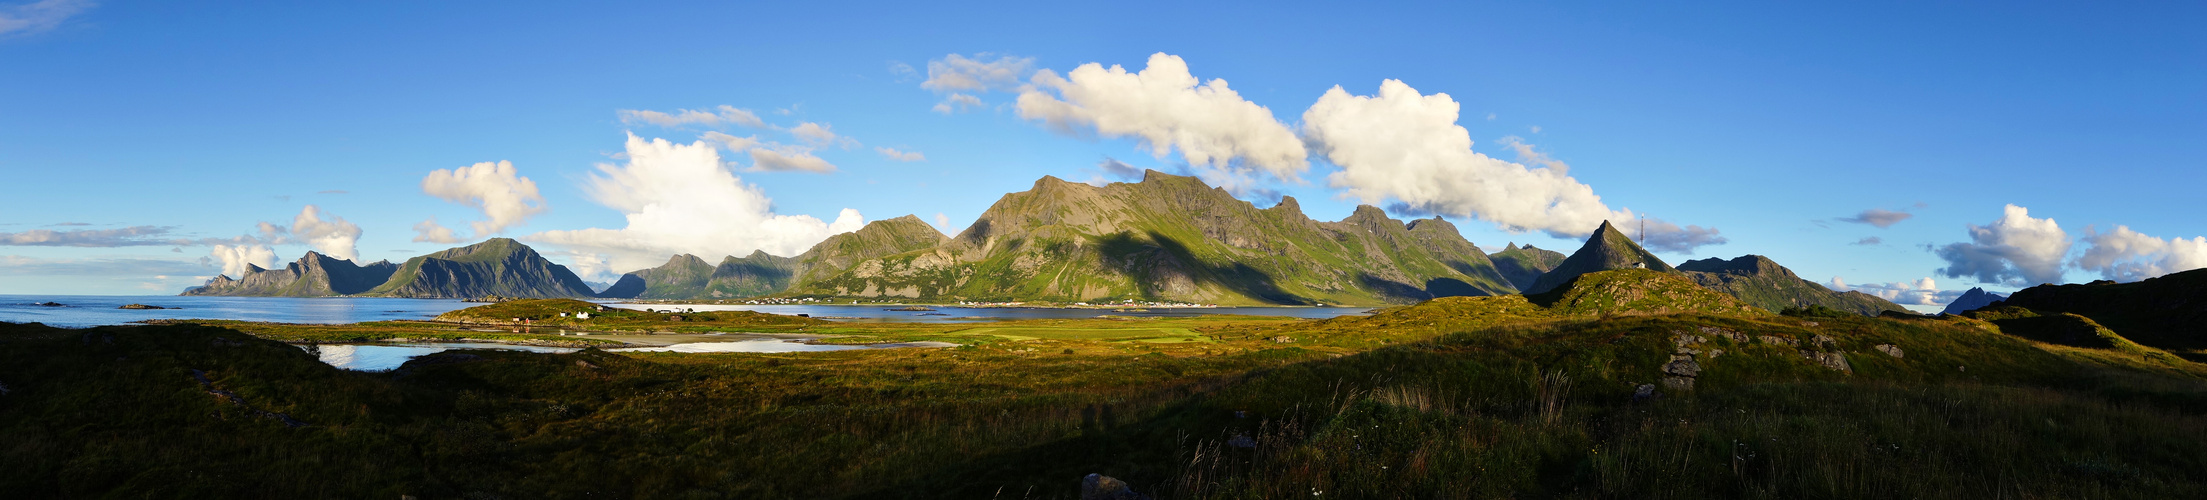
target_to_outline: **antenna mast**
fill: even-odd
[[[1644,243],[1645,229],[1645,215],[1641,214],[1639,217],[1639,237],[1635,242]]]

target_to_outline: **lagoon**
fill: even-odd
[[[263,297],[16,295],[0,295],[0,321],[43,323],[52,326],[76,328],[124,324],[152,319],[198,319],[320,324],[337,324],[397,320],[429,320],[442,313],[482,304],[449,299],[366,298],[347,297],[307,298]],[[692,309],[702,311],[744,310],[787,315],[805,314],[816,318],[852,322],[893,322],[960,323],[1029,319],[1082,319],[1106,316],[1171,318],[1218,314],[1289,317],[1315,319],[1367,314],[1374,309],[1359,307],[1236,307],[1129,309],[930,306],[934,311],[902,311],[900,305],[769,305],[621,303],[609,300],[598,300],[610,306],[631,309]],[[117,307],[134,303],[173,308],[157,310],[122,310]],[[65,307],[47,307],[35,305],[44,302],[61,302]]]

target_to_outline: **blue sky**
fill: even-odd
[[[1780,6],[1757,2],[1683,7],[1640,3],[1290,4],[1097,3],[724,5],[717,3],[454,5],[433,2],[201,4],[0,0],[0,178],[15,188],[0,200],[0,293],[169,294],[224,271],[210,239],[259,238],[279,265],[313,248],[306,230],[262,234],[259,222],[296,229],[308,204],[326,230],[339,217],[355,228],[358,260],[400,259],[455,245],[417,240],[416,226],[433,217],[465,243],[489,236],[519,237],[577,269],[623,271],[656,248],[789,247],[836,229],[845,208],[870,221],[911,214],[958,231],[1005,193],[1027,189],[1041,175],[1090,181],[1106,159],[1179,173],[1244,169],[1243,197],[1268,207],[1276,193],[1295,196],[1314,219],[1340,220],[1368,193],[1403,216],[1442,211],[1482,247],[1525,242],[1569,252],[1572,220],[1537,214],[1503,217],[1525,232],[1467,218],[1498,209],[1491,198],[1444,192],[1406,201],[1377,183],[1434,184],[1387,162],[1389,116],[1372,107],[1359,127],[1342,117],[1330,143],[1313,139],[1307,112],[1337,85],[1350,98],[1380,95],[1383,80],[1455,102],[1470,151],[1534,173],[1555,160],[1605,208],[1718,231],[1662,255],[1669,260],[1766,254],[1807,277],[1933,305],[1937,292],[2116,277],[2130,280],[2200,266],[2193,238],[2207,234],[2196,193],[2207,175],[2207,42],[2201,6],[2140,4],[1910,3]],[[1140,73],[1159,52],[1179,59],[1198,80],[1220,79],[1309,147],[1295,181],[1247,158],[1190,161],[1186,144],[1146,140],[1072,117],[1066,133],[1016,102],[1041,69],[1063,76],[1090,62]],[[740,184],[697,191],[723,200],[751,185],[767,217],[811,216],[819,223],[770,238],[753,233],[665,242],[631,219],[657,190],[607,174],[600,166],[688,189],[719,178],[672,164],[649,171],[631,153],[664,138],[669,156],[716,150]],[[462,193],[454,203],[424,191],[430,172],[505,161],[538,192],[501,220]],[[1013,79],[977,88],[923,85],[954,57],[1016,69]],[[741,207],[661,203],[668,227],[794,227],[695,212]],[[760,121],[658,125],[629,111],[718,110],[746,109]],[[810,155],[833,171],[760,170],[752,150]],[[1118,112],[1070,93],[1110,90],[1077,83],[1038,91],[1094,115]],[[1507,165],[1484,163],[1422,172],[1453,183]],[[115,230],[150,226],[157,244],[110,246]],[[687,148],[709,132],[756,139],[761,145]],[[1845,221],[1874,208],[1910,215],[1886,227]],[[972,95],[982,106],[936,112],[951,94]],[[1219,127],[1176,126],[1200,140]],[[1354,170],[1363,183],[1339,185],[1333,175]],[[876,148],[925,156],[898,162]],[[1333,158],[1361,143],[1370,156]],[[834,137],[795,131],[810,122]]]

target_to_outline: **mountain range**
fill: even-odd
[[[412,258],[401,264],[382,262],[363,266],[311,252],[280,271],[255,268],[236,280],[221,275],[186,295],[576,298],[703,300],[757,297],[872,298],[935,302],[1174,302],[1231,305],[1376,305],[1410,303],[1444,296],[1540,295],[1594,272],[1633,268],[1664,274],[1769,311],[1817,305],[1868,315],[1903,308],[1868,294],[1830,291],[1761,256],[1696,260],[1674,268],[1605,222],[1571,255],[1512,243],[1490,257],[1441,217],[1401,221],[1368,204],[1338,222],[1309,219],[1292,196],[1263,209],[1192,177],[1148,171],[1140,182],[1093,185],[1044,176],[1030,190],[1006,194],[956,237],[946,236],[914,215],[875,221],[855,231],[832,236],[796,257],[783,257],[756,251],[744,257],[725,256],[716,264],[694,254],[672,255],[664,265],[627,273],[595,294],[580,278],[516,240],[499,238]]]

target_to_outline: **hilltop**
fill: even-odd
[[[2085,284],[2041,285],[2023,289],[1986,309],[2008,306],[2022,307],[2041,313],[2072,313],[2088,318],[2138,343],[2169,350],[2193,359],[2207,359],[2207,332],[2200,325],[2207,325],[2207,268],[2175,273],[2131,283],[2119,283],[2103,280]]]
[[[907,216],[871,222],[856,231],[834,235],[795,257],[782,257],[756,251],[745,257],[727,256],[716,266],[708,265],[702,258],[687,254],[676,255],[661,266],[627,273],[622,280],[641,284],[641,289],[608,290],[605,297],[657,299],[717,299],[749,297],[779,293],[797,285],[842,272],[857,261],[933,247],[949,239],[916,216]]]
[[[1582,247],[1552,269],[1542,274],[1531,287],[1523,290],[1526,294],[1535,294],[1551,290],[1582,274],[1617,269],[1643,269],[1673,273],[1677,270],[1638,245],[1605,220],[1589,237]]]
[[[1876,296],[1854,291],[1836,292],[1810,281],[1800,278],[1792,271],[1761,255],[1746,255],[1728,261],[1714,258],[1688,261],[1677,266],[1684,276],[1704,287],[1731,295],[1751,305],[1775,312],[1791,308],[1822,306],[1874,317],[1885,311],[1908,311],[1903,307]]]
[[[1555,251],[1542,249],[1529,245],[1521,247],[1511,242],[1504,250],[1488,255],[1498,270],[1515,288],[1522,290],[1530,289],[1541,275],[1555,268],[1566,259],[1566,255]]]
[[[1093,186],[1045,176],[1028,191],[1007,194],[956,237],[924,249],[856,261],[837,273],[815,271],[790,294],[843,297],[893,297],[922,300],[1169,301],[1225,304],[1376,304],[1413,302],[1438,296],[1507,294],[1515,291],[1490,260],[1446,221],[1436,218],[1403,222],[1388,217],[1377,207],[1363,206],[1339,223],[1308,219],[1291,196],[1264,210],[1196,179],[1148,171],[1141,182]]]

